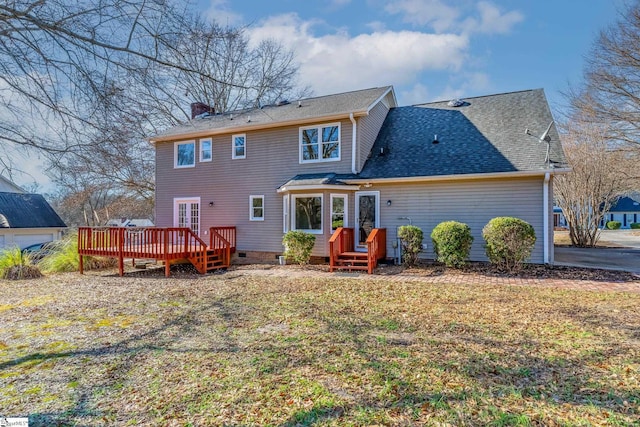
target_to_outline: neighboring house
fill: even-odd
[[[26,193],[23,189],[1,175],[0,176],[0,192],[22,193]]]
[[[428,249],[423,256],[433,258],[430,232],[440,221],[455,220],[469,224],[475,239],[471,251],[471,260],[485,260],[481,230],[495,216],[518,216],[533,225],[538,238],[530,261],[537,263],[553,263],[553,175],[564,171],[565,158],[544,93],[541,89],[478,97],[456,102],[439,102],[398,108],[393,88],[389,86],[281,103],[251,110],[220,114],[203,114],[152,138],[156,148],[156,223],[160,227],[186,226],[206,240],[211,226],[237,226],[237,255],[258,260],[272,260],[283,252],[282,237],[289,230],[303,230],[317,235],[313,256],[329,256],[329,240],[336,226],[355,227],[356,249],[363,249],[364,241],[373,228],[386,228],[386,257],[397,256],[397,227],[409,223],[423,228]],[[546,131],[547,138],[540,142],[538,136]]]
[[[0,249],[16,246],[22,248],[34,244],[52,241],[61,238],[66,225],[41,195],[15,192],[0,192]]]
[[[106,226],[113,227],[150,227],[154,226],[153,222],[148,219],[131,219],[124,218],[120,219],[111,219],[107,221]]]
[[[634,197],[622,197],[612,207],[605,216],[605,220],[601,221],[601,226],[605,226],[607,221],[620,221],[622,229],[630,229],[632,223],[640,223],[640,197],[636,196]]]

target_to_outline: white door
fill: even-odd
[[[22,249],[33,244],[50,242],[54,240],[54,235],[50,233],[48,234],[16,234],[14,237],[14,241],[15,245],[20,247]]]
[[[355,236],[356,250],[366,251],[366,239],[374,228],[379,228],[379,203],[380,193],[377,191],[360,191],[355,193],[355,225],[356,223]]]
[[[191,199],[174,199],[174,227],[181,227],[190,228],[194,233],[194,234],[199,236],[200,226],[200,198],[195,198]]]

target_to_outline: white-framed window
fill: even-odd
[[[195,166],[195,141],[181,141],[174,143],[174,168],[186,168]]]
[[[303,194],[301,195],[292,195],[291,205],[292,215],[292,230],[304,231],[314,234],[322,234],[323,230],[322,214],[323,210],[323,194]]]
[[[242,159],[246,158],[246,134],[237,134],[232,136],[232,159]]]
[[[250,221],[264,221],[264,195],[250,195]]]
[[[335,231],[339,227],[348,227],[347,212],[347,204],[348,202],[347,195],[343,194],[331,194],[330,197],[331,225],[331,232]]]
[[[200,150],[199,161],[202,162],[208,162],[212,161],[212,141],[211,137],[206,139],[201,139],[200,142]]]
[[[340,123],[327,124],[300,128],[299,163],[306,163],[332,161],[339,161],[341,157],[340,139],[341,129]]]

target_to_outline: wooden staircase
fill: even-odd
[[[226,268],[230,265],[226,260],[224,250],[220,249],[208,249],[205,251],[192,252],[187,259],[196,269],[199,273],[204,274],[211,271],[222,268]]]
[[[338,270],[357,271],[366,271],[371,275],[377,266],[378,261],[386,257],[386,229],[373,229],[366,240],[367,252],[360,252],[354,251],[354,229],[341,227],[334,232],[329,242],[330,250],[330,271]]]

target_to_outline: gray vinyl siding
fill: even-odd
[[[358,119],[357,126],[357,155],[356,168],[358,174],[361,170],[368,157],[386,117],[389,109],[384,103],[380,102],[370,111],[368,116],[364,116]]]
[[[156,223],[162,227],[173,226],[173,198],[192,197],[201,197],[200,220],[201,237],[207,242],[209,237],[203,233],[211,226],[237,226],[237,251],[251,251],[282,252],[283,220],[283,197],[276,189],[297,174],[324,172],[351,173],[351,155],[352,123],[348,120],[341,120],[341,161],[299,164],[299,125],[246,133],[246,159],[232,159],[231,133],[212,137],[212,162],[200,162],[197,154],[195,168],[174,169],[174,142],[156,143]],[[249,199],[249,195],[264,195],[264,221],[249,221]],[[327,237],[318,235],[314,255],[324,255]],[[325,222],[329,211],[329,192],[325,192],[324,205],[325,233],[330,233],[330,226]],[[313,122],[308,125],[322,124],[322,122]],[[196,143],[196,155],[200,147]],[[212,200],[215,206],[208,206]]]
[[[393,185],[375,185],[366,190],[380,190],[381,227],[387,227],[387,257],[394,257],[393,243],[397,236],[397,227],[409,223],[405,220],[399,220],[400,217],[410,217],[413,224],[422,228],[428,248],[423,257],[433,259],[433,247],[430,237],[432,229],[442,221],[454,220],[469,224],[474,238],[470,258],[479,261],[486,260],[483,246],[482,229],[490,219],[499,216],[514,216],[529,222],[534,228],[538,238],[530,262],[543,263],[543,179],[465,181]],[[387,206],[387,200],[391,200],[391,206]]]

